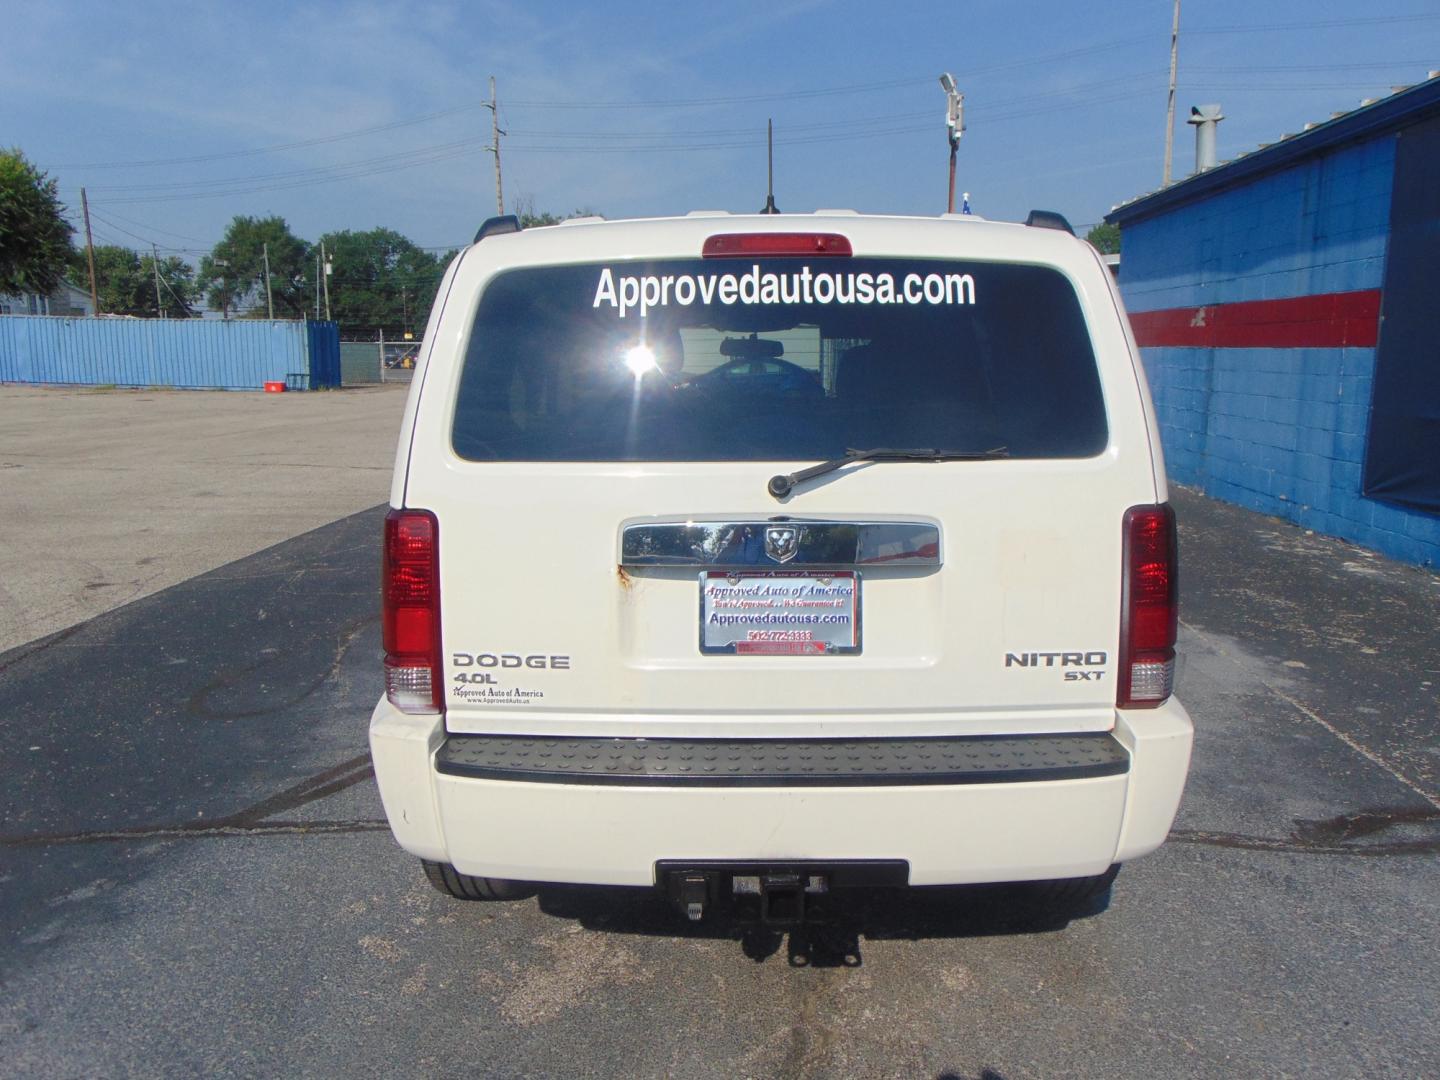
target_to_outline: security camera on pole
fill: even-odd
[[[965,129],[963,118],[964,95],[958,91],[954,76],[947,72],[939,77],[940,84],[947,94],[947,132],[950,150],[949,161],[949,180],[947,206],[947,213],[955,213],[955,203],[956,156],[960,139]]]

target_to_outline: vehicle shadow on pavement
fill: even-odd
[[[943,886],[908,888],[851,888],[810,900],[804,923],[792,926],[762,924],[744,897],[711,906],[702,920],[691,922],[657,890],[549,885],[541,887],[538,896],[540,910],[551,917],[576,921],[587,929],[605,933],[736,941],[745,955],[759,964],[783,952],[792,967],[860,967],[863,962],[861,940],[911,940],[1004,936],[1058,932],[1075,920],[1098,915],[1109,907],[1109,894],[1082,904],[1057,904],[1021,885]]]

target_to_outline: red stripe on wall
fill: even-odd
[[[1138,345],[1225,348],[1375,347],[1378,337],[1381,293],[1378,289],[1271,300],[1253,301],[1134,313],[1129,316]]]

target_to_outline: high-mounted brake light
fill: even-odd
[[[1125,514],[1123,528],[1123,582],[1117,701],[1119,707],[1155,707],[1167,700],[1173,691],[1175,650],[1178,620],[1178,547],[1174,512],[1168,504],[1131,507]]]
[[[706,258],[776,256],[853,256],[850,239],[840,234],[815,233],[765,232],[761,233],[737,233],[712,235],[705,240],[701,255]]]
[[[438,712],[443,704],[441,668],[439,599],[438,522],[433,513],[422,510],[391,510],[385,518],[382,573],[382,631],[387,698],[404,713]]]

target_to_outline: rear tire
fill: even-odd
[[[470,901],[497,901],[525,899],[535,894],[536,888],[532,883],[474,876],[459,873],[450,864],[421,860],[426,877],[435,889],[453,898]]]

